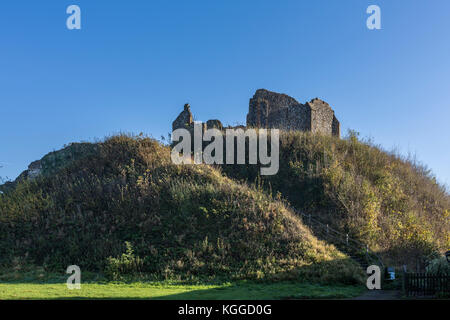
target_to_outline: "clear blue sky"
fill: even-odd
[[[226,124],[245,123],[249,99],[257,88],[263,88],[288,94],[302,102],[318,96],[331,104],[346,133],[347,127],[359,131],[363,137],[368,136],[387,149],[396,147],[404,154],[411,152],[431,168],[441,182],[450,183],[450,0],[393,1],[365,0],[329,1],[230,1],[130,1],[70,0],[35,1],[10,0],[0,3],[0,163],[0,176],[14,178],[32,161],[71,142],[90,141],[118,132],[143,132],[158,138],[171,130],[171,123],[187,101],[198,120],[217,118]],[[371,3],[381,6],[382,30],[369,31],[366,27],[366,9]],[[82,29],[70,31],[66,27],[66,8],[72,4],[80,5],[82,12]]]

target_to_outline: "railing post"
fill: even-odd
[[[369,247],[367,243],[366,246],[366,260],[368,264],[370,264],[369,251]]]
[[[326,228],[327,237],[328,239],[329,231],[329,227],[327,223]]]
[[[408,276],[405,269],[404,268],[402,283],[402,291],[404,295],[408,296],[407,288],[409,288],[409,286],[407,286]]]
[[[349,241],[349,236],[347,232],[346,237],[346,244],[348,247]]]

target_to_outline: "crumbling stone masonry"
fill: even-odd
[[[184,108],[184,109],[178,116],[172,124],[172,131],[173,131],[179,128],[184,128],[189,129],[193,124],[193,118],[192,114],[190,110],[190,105],[185,103]]]
[[[193,132],[194,128],[194,122],[192,114],[190,109],[190,105],[185,103],[184,108],[184,109],[175,120],[172,124],[172,131],[173,131],[179,128],[184,128],[189,130]],[[207,129],[214,128],[221,130],[223,129],[223,125],[222,124],[219,120],[215,119],[213,120],[209,120],[205,123],[203,123],[203,131]]]
[[[247,116],[247,127],[264,128],[274,128],[286,130],[293,130],[308,131],[327,135],[340,136],[340,124],[329,104],[317,98],[303,104],[300,103],[293,98],[287,95],[273,92],[263,89],[258,89],[250,100],[249,107],[249,112]],[[172,129],[185,128],[193,131],[194,120],[188,104],[185,104],[184,109],[172,124]],[[222,123],[218,120],[208,120],[204,126],[204,129],[209,128],[223,129]]]
[[[258,89],[250,100],[249,107],[249,112],[247,116],[247,126],[261,128],[276,128],[286,130],[291,130],[310,131],[314,133],[319,133],[327,135],[340,136],[340,125],[331,108],[328,103],[316,98],[304,104],[299,103],[293,98],[287,95],[273,92],[263,89]]]

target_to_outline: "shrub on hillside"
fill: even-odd
[[[140,257],[135,255],[131,243],[127,241],[125,242],[126,250],[127,251],[117,258],[111,257],[107,258],[105,269],[105,274],[109,279],[116,280],[120,280],[124,276],[134,276],[140,274],[143,270],[143,261]]]

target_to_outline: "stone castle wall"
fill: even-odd
[[[329,105],[325,102],[321,100],[316,98],[305,104],[311,111],[311,132],[315,133],[319,133],[331,135],[333,134],[333,126],[334,112]]]
[[[310,130],[310,115],[307,108],[291,97],[283,94],[274,93],[260,88],[250,100],[249,105],[249,112],[247,116],[247,127],[268,128],[281,128],[279,129],[299,128],[299,130]]]
[[[340,136],[340,125],[331,108],[328,103],[316,98],[304,104],[300,103],[293,98],[287,95],[273,92],[263,89],[258,89],[250,100],[249,107],[249,112],[247,116],[247,126],[263,128],[277,128],[287,130],[293,130],[308,131],[329,135]]]
[[[247,117],[247,127],[264,128],[276,128],[286,130],[293,130],[308,131],[327,135],[340,136],[340,124],[328,103],[316,98],[304,104],[300,103],[293,98],[287,95],[273,92],[263,89],[258,89],[249,102],[249,111]],[[184,109],[172,124],[172,129],[183,128],[193,129],[193,119],[188,103]],[[219,120],[207,120],[205,127],[223,129],[223,127]]]

